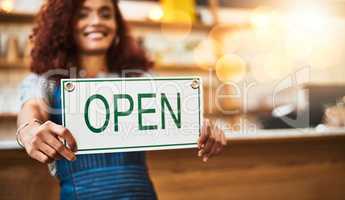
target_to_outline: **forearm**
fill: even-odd
[[[35,99],[33,100],[28,100],[22,107],[18,115],[17,121],[17,125],[18,127],[25,123],[31,122],[32,120],[37,119],[43,122],[48,120],[49,115],[48,112],[48,107],[44,100]]]

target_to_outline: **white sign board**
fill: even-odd
[[[197,146],[197,142],[201,128],[203,112],[202,97],[202,83],[200,77],[160,77],[156,78],[124,78],[90,79],[61,79],[61,87],[63,120],[63,125],[71,131],[77,142],[78,148],[77,154],[116,152],[141,151],[167,149],[192,148]]]

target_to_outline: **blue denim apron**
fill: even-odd
[[[84,200],[88,199],[93,200],[118,200],[157,199],[156,194],[151,181],[149,177],[145,160],[145,152],[129,152],[127,153],[113,153],[99,154],[77,155],[77,159],[73,162],[63,159],[56,161],[56,167],[57,173],[60,183],[60,196],[61,200]],[[61,111],[61,96],[60,85],[54,88],[52,103],[53,108]],[[61,114],[54,114],[49,118],[54,122],[58,124],[62,124]]]

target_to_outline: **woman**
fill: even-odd
[[[22,107],[18,117],[18,129],[17,134],[18,142],[24,146],[29,156],[41,162],[50,164],[52,173],[56,174],[60,181],[61,189],[61,199],[156,199],[156,195],[147,170],[144,152],[117,153],[81,155],[76,156],[77,145],[70,131],[61,126],[61,105],[59,80],[64,77],[96,77],[102,74],[116,74],[122,76],[141,75],[137,72],[147,72],[153,64],[145,56],[143,50],[138,47],[130,35],[118,7],[117,0],[48,0],[39,13],[38,21],[31,37],[34,47],[32,51],[31,74],[23,81],[21,96]],[[223,132],[206,121],[199,139],[199,149],[198,154],[205,162],[210,157],[219,153],[226,142]],[[60,139],[66,140],[68,147],[64,146]],[[124,73],[133,70],[137,73]]]

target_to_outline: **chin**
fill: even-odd
[[[110,47],[95,47],[91,48],[83,48],[82,51],[84,54],[102,54],[107,52],[109,48]]]

